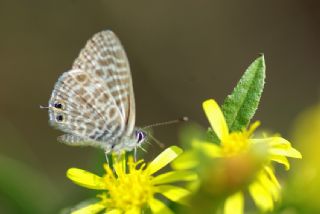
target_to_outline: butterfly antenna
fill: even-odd
[[[141,129],[145,130],[149,129],[153,127],[168,125],[182,122],[187,122],[189,120],[188,117],[185,116],[178,119],[164,122],[163,122],[152,124],[144,127]],[[150,132],[147,133],[148,137],[149,137],[157,144],[158,144],[159,147],[163,149],[165,146],[165,144],[156,139]],[[148,141],[146,141],[150,144],[152,144]]]
[[[163,122],[153,124],[143,127],[143,129],[148,129],[154,127],[160,126],[173,124],[183,122],[187,122],[189,120],[188,117],[184,117],[174,120]]]

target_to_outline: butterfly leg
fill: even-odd
[[[105,153],[106,161],[109,167],[110,167],[109,158],[108,156],[109,152],[105,151]]]
[[[137,147],[135,147],[134,150],[134,161],[137,162]]]

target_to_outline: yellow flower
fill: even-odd
[[[302,158],[300,152],[291,147],[290,142],[278,136],[258,139],[252,138],[254,130],[259,126],[259,122],[253,123],[248,130],[244,129],[241,131],[230,132],[221,109],[215,101],[211,99],[203,103],[204,110],[213,130],[220,141],[220,145],[205,141],[197,140],[192,140],[192,149],[186,152],[173,163],[173,167],[177,169],[189,169],[198,167],[201,161],[199,157],[199,151],[211,160],[225,160],[225,167],[229,167],[229,171],[225,170],[226,174],[232,176],[221,176],[229,181],[241,177],[236,174],[238,169],[236,166],[240,166],[244,168],[243,165],[248,165],[250,158],[242,158],[248,156],[248,154],[252,154],[252,150],[263,156],[263,161],[255,172],[253,176],[245,186],[249,192],[255,203],[262,211],[272,211],[275,201],[279,200],[280,189],[280,185],[274,174],[271,162],[273,161],[284,165],[288,171],[290,166],[287,157],[298,158]],[[238,187],[237,191],[233,191],[233,194],[226,199],[224,205],[224,214],[238,214],[243,213],[244,207],[244,189]],[[216,179],[216,174],[212,174],[209,178]],[[210,188],[221,188],[221,186],[215,186],[210,185]],[[230,162],[233,164],[230,171]],[[215,182],[221,185],[221,181]],[[241,164],[239,160],[244,160]]]
[[[190,181],[197,178],[196,174],[192,172],[183,170],[181,171],[172,171],[155,176],[154,174],[178,157],[183,152],[179,147],[173,146],[166,149],[151,162],[147,165],[142,159],[135,163],[130,155],[127,161],[125,155],[114,157],[115,162],[113,165],[113,171],[107,164],[103,165],[106,172],[102,177],[80,169],[72,168],[67,171],[67,177],[77,184],[90,189],[105,190],[102,194],[98,195],[101,200],[98,202],[87,206],[73,212],[75,214],[99,213],[104,210],[107,213],[125,213],[136,214],[141,213],[144,208],[149,206],[153,213],[173,213],[163,202],[154,197],[157,194],[161,194],[170,200],[182,204],[186,204],[186,198],[190,192],[183,188],[168,184],[180,181]]]

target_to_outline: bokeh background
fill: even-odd
[[[46,105],[57,78],[71,67],[72,63],[85,43],[94,33],[106,29],[111,29],[119,36],[126,50],[131,65],[136,99],[137,115],[137,125],[141,126],[186,116],[204,126],[208,125],[201,108],[201,102],[207,98],[214,98],[220,102],[229,94],[248,65],[261,53],[265,54],[267,69],[267,79],[260,107],[254,119],[260,119],[264,128],[282,133],[284,137],[292,139],[292,127],[300,112],[319,101],[320,83],[319,61],[320,57],[320,2],[315,0],[278,0],[261,1],[253,0],[231,1],[205,0],[164,0],[160,1],[138,0],[133,1],[113,0],[28,0],[0,0],[0,127],[0,213],[58,213],[62,208],[70,206],[87,197],[89,191],[72,184],[65,176],[65,171],[73,166],[99,172],[103,158],[103,153],[92,148],[73,148],[58,143],[55,138],[62,133],[48,126],[48,116],[46,110],[39,109],[40,104]],[[155,136],[167,145],[178,144],[179,125],[155,128]],[[160,148],[152,144],[150,154],[156,153]],[[298,141],[292,144],[299,148]]]

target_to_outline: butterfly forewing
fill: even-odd
[[[61,139],[67,141],[67,139],[87,140],[97,141],[103,143],[114,142],[122,136],[131,134],[133,130],[135,121],[135,110],[133,89],[129,64],[123,48],[120,42],[113,32],[109,31],[103,31],[94,35],[92,39],[88,41],[86,45],[81,51],[74,63],[71,71],[65,73],[61,76],[56,84],[49,103],[50,109],[49,115],[51,124],[63,131],[76,136],[72,138],[68,135]]]
[[[108,88],[112,93],[114,99],[127,125],[126,132],[128,135],[132,132],[135,122],[135,105],[131,74],[128,59],[120,41],[112,31],[103,31],[93,36],[93,38],[87,42],[86,46],[82,49],[78,57],[73,64],[73,69],[80,69],[95,73],[95,74],[103,79]]]

